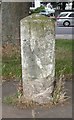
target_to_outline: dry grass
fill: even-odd
[[[2,75],[4,80],[15,79],[21,79],[21,67],[22,69],[21,64],[21,57],[20,50],[20,46],[17,45],[7,44],[3,46],[2,51]]]
[[[21,109],[26,108],[34,108],[39,107],[43,108],[41,107],[48,108],[49,108],[55,105],[64,103],[68,98],[68,96],[66,96],[66,91],[64,85],[65,87],[65,78],[62,70],[61,73],[58,79],[56,79],[56,84],[55,84],[52,96],[52,98],[49,102],[40,104],[30,99],[26,99],[23,94],[23,88],[22,90],[23,87],[20,81],[17,88],[17,92],[16,95],[10,96],[5,97],[4,102],[8,104],[16,105],[18,107],[23,108]]]
[[[10,57],[14,55],[19,55],[20,53],[20,46],[18,45],[9,44],[5,44],[4,46],[3,44],[2,50],[2,54],[3,58],[6,57]]]

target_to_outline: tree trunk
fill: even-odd
[[[20,19],[21,19],[29,15],[29,9],[30,3],[28,2],[23,2],[25,3],[21,2],[2,2],[1,7],[2,5],[2,42],[3,44],[8,43],[16,44],[19,43],[20,37],[19,38],[20,33],[19,35],[20,31],[19,33],[20,27]]]

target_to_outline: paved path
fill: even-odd
[[[62,106],[63,105],[58,105],[48,109],[43,109],[39,108],[35,109],[36,114],[36,118],[72,118],[72,112],[71,99],[67,102]],[[3,103],[2,108],[3,106],[2,114],[3,118],[32,118],[32,109],[20,109],[16,107],[9,105],[7,105]],[[10,82],[8,82],[4,83],[2,88],[4,89],[2,89],[3,93],[2,91],[3,97],[4,99],[4,95],[5,96],[15,93],[16,91],[17,82],[15,80],[14,82],[12,81]],[[71,91],[72,87],[71,81],[69,81],[66,83],[66,87],[68,90],[68,95],[72,96],[71,95]]]

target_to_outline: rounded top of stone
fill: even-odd
[[[49,18],[43,15],[37,14],[33,14],[31,15],[30,15],[20,20],[22,21],[19,21],[23,23],[24,22],[38,22],[36,21],[40,22],[44,21],[42,22],[46,22],[49,21],[47,22],[52,21],[51,18]]]

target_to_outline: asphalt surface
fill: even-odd
[[[56,24],[55,27],[55,33],[56,39],[74,39],[74,27],[58,27]]]
[[[57,27],[56,25],[55,31],[56,29],[56,34],[69,34],[67,35],[71,34],[74,34],[74,27]]]
[[[35,117],[38,118],[72,118],[72,98],[69,99],[69,100],[62,105],[58,105],[51,108],[36,108],[35,111]],[[32,118],[32,109],[21,109],[14,106],[8,105],[3,103],[2,106],[2,118]],[[18,82],[16,81],[9,81],[11,82],[7,82],[3,83],[2,90],[2,98],[6,97],[4,96],[13,95],[11,94],[16,93],[16,90]],[[66,86],[65,86],[67,90],[67,95],[71,97],[72,95],[72,81],[67,81],[66,84]]]

